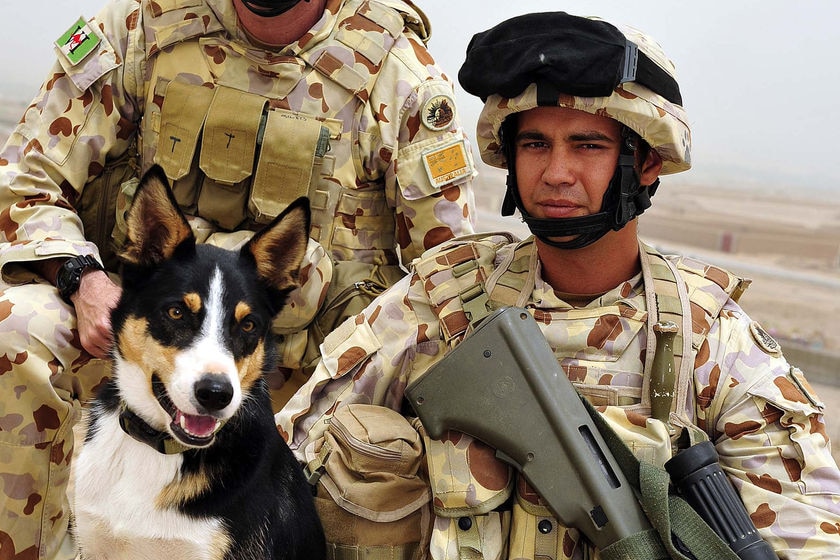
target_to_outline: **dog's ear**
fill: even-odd
[[[183,243],[187,242],[194,247],[195,239],[189,224],[177,204],[164,171],[160,166],[154,165],[142,177],[126,219],[127,227],[126,242],[120,256],[126,262],[141,266],[153,265],[170,258]]]
[[[298,273],[305,255],[308,243],[310,224],[310,211],[309,200],[304,196],[294,201],[264,229],[257,233],[242,249],[243,254],[248,252],[256,263],[258,274],[270,287],[282,292],[291,290],[298,285]]]

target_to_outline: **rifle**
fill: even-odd
[[[563,525],[577,528],[600,550],[638,533],[654,531],[637,498],[634,490],[612,454],[578,394],[560,366],[531,314],[524,309],[509,307],[497,311],[483,320],[471,334],[442,360],[406,389],[406,395],[431,438],[440,439],[447,430],[457,430],[476,438],[496,449],[496,456],[522,473]],[[747,535],[748,546],[757,538],[760,546],[751,548],[744,560],[775,559],[775,554],[757,534],[739,498],[734,495],[753,531]],[[689,461],[678,465],[683,480],[692,480],[693,463]],[[743,534],[738,534],[739,546],[743,544]],[[721,523],[728,526],[732,519],[723,519]],[[669,557],[662,547],[663,558]]]

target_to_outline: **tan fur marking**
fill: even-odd
[[[177,350],[161,345],[148,335],[146,319],[131,317],[125,323],[124,327],[118,334],[118,346],[125,359],[140,366],[150,380],[153,373],[157,373],[164,382],[168,381],[170,372],[174,371],[175,358]]]
[[[202,300],[198,293],[192,292],[184,295],[183,301],[192,313],[197,314],[201,310],[202,306]]]
[[[232,544],[230,537],[226,532],[215,532],[210,545],[210,558],[213,560],[223,560],[225,557]]]
[[[241,322],[247,316],[252,313],[252,309],[247,303],[243,302],[239,302],[236,306],[234,315],[237,322]]]
[[[237,367],[243,391],[250,389],[256,381],[262,374],[262,370],[265,358],[265,347],[264,342],[260,342],[251,355],[245,357],[237,363]]]
[[[201,473],[187,475],[183,478],[173,481],[164,488],[155,501],[155,505],[160,509],[164,509],[175,508],[199,496],[210,488],[211,482],[209,478],[202,469]]]

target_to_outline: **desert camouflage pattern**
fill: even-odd
[[[627,82],[617,86],[610,97],[585,97],[560,94],[555,105],[613,118],[636,132],[659,153],[663,161],[661,175],[670,174],[688,170],[691,166],[691,134],[687,115],[682,106],[671,102],[646,87],[634,82]],[[511,114],[528,110],[538,106],[536,85],[532,84],[516,97],[509,99],[496,95],[489,96],[477,123],[477,144],[483,161],[492,166],[506,169],[506,163],[499,136],[500,127],[505,118]],[[676,79],[675,67],[654,38],[630,26],[618,26],[621,32],[660,67]]]
[[[581,393],[597,406],[638,455],[661,464],[670,455],[652,450],[669,438],[663,426],[651,426],[643,388],[649,313],[645,270],[584,307],[575,309],[560,299],[541,277],[532,239],[517,243],[499,235],[482,241],[456,242],[431,251],[415,264],[415,271],[373,302],[366,311],[334,332],[324,343],[324,358],[312,377],[277,416],[278,426],[301,460],[305,449],[321,437],[336,409],[354,403],[376,404],[401,411],[404,388],[440,359],[457,338],[446,341],[448,328],[439,320],[458,293],[460,278],[466,275],[481,281],[495,279],[522,290],[524,305],[531,310],[562,367]],[[730,276],[720,269],[693,261],[677,261],[679,274],[691,296],[691,322],[698,341],[693,350],[693,372],[688,399],[672,414],[691,421],[716,444],[724,468],[739,491],[756,526],[782,559],[837,557],[840,522],[840,471],[831,456],[820,401],[799,371],[789,365],[780,349],[728,294]],[[584,559],[598,556],[576,530],[560,527],[532,492],[518,480],[512,510],[469,514],[483,523],[463,522],[463,527],[484,529],[466,545],[457,540],[460,518],[443,516],[438,507],[429,551],[434,559],[467,557]],[[466,247],[475,254],[478,267],[459,276],[452,274],[453,255]],[[481,472],[459,472],[461,478],[477,478],[490,490],[504,487],[504,475],[486,482]],[[517,267],[513,282],[493,274],[501,267]],[[711,317],[703,308],[711,300],[721,301],[719,313]],[[452,438],[452,447],[470,448],[468,439]],[[475,543],[488,543],[486,551],[476,552]],[[498,534],[486,534],[488,525]]]
[[[92,359],[81,347],[77,336],[72,308],[61,300],[52,285],[40,281],[10,288],[0,281],[0,314],[5,351],[0,368],[0,468],[0,497],[4,506],[0,510],[0,559],[72,558],[73,549],[59,551],[69,522],[69,502],[66,494],[74,445],[72,425],[80,418],[81,404],[105,378],[109,370],[105,361]]]
[[[0,328],[6,333],[0,380],[5,398],[0,408],[0,558],[66,558],[58,549],[67,527],[66,482],[73,442],[71,429],[80,406],[103,377],[103,368],[80,368],[90,358],[80,349],[73,313],[52,289],[21,265],[37,260],[91,253],[114,271],[123,217],[136,187],[136,177],[158,160],[176,180],[176,195],[199,238],[224,246],[240,244],[293,194],[309,194],[314,207],[313,238],[302,280],[313,282],[291,296],[289,322],[277,328],[290,333],[311,319],[317,302],[323,299],[333,260],[350,260],[395,267],[440,242],[473,230],[472,162],[467,139],[458,122],[452,85],[425,48],[428,31],[425,15],[400,0],[328,0],[324,16],[298,42],[274,54],[252,47],[238,28],[231,0],[112,0],[88,23],[99,44],[81,61],[73,62],[56,48],[57,62],[0,153],[0,270],[2,281]],[[274,116],[264,128],[269,139],[263,145],[269,165],[251,167],[248,157],[224,159],[219,130],[234,128],[237,136],[255,141],[261,123],[237,121],[258,103]],[[194,143],[182,160],[187,172],[174,173],[159,138],[185,145],[191,134],[201,135],[209,144]],[[179,112],[175,103],[186,87],[194,104],[207,97],[206,111],[197,113],[193,104]],[[278,179],[298,178],[293,193],[282,192]],[[285,171],[273,163],[280,157],[298,164]],[[214,124],[215,130],[194,128],[191,119]],[[300,150],[287,139],[305,138]],[[216,176],[220,169],[245,176]],[[225,222],[229,215],[241,215],[241,220]],[[252,198],[252,186],[263,189]]]

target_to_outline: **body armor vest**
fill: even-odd
[[[258,229],[298,196],[309,196],[313,212],[311,237],[322,244],[333,259],[395,264],[394,219],[376,172],[361,168],[365,149],[372,147],[359,123],[376,123],[367,100],[382,63],[405,25],[401,13],[375,1],[348,0],[336,17],[340,23],[309,41],[316,46],[290,57],[249,48],[225,32],[226,23],[209,0],[169,0],[143,4],[149,66],[141,151],[144,167],[159,162],[172,182],[177,201],[187,213],[206,221],[210,230]]]

